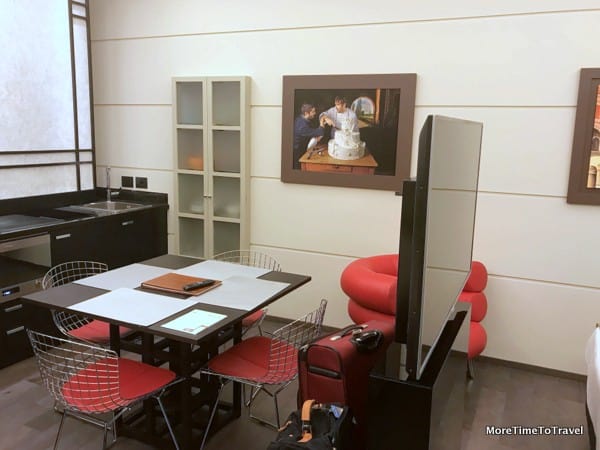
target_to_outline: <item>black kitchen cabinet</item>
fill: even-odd
[[[92,260],[106,263],[111,269],[147,259],[167,253],[167,238],[166,207],[157,206],[153,208],[106,216],[80,222],[55,230],[51,234],[51,245],[52,265],[75,260]]]
[[[34,329],[44,333],[58,335],[58,331],[54,325],[52,320],[50,311],[46,309],[22,303],[20,299],[0,303],[0,368],[2,368],[27,358],[33,354],[27,335],[26,329]]]
[[[106,246],[110,245],[107,239],[110,237],[104,220],[94,219],[96,220],[83,221],[68,225],[55,230],[51,231],[50,235],[51,239],[51,258],[52,266],[65,262],[77,260],[93,260],[101,262],[106,262],[108,254]]]
[[[106,246],[109,253],[107,261],[110,268],[118,267],[147,259],[167,253],[167,244],[166,217],[164,213],[165,221],[161,220],[160,210],[151,209],[114,215],[107,222],[107,229],[111,236],[111,244]]]

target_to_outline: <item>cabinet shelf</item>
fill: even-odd
[[[205,171],[201,170],[183,169],[179,169],[175,171],[178,174],[182,174],[196,176],[203,176]]]
[[[213,216],[213,221],[217,222],[230,223],[237,223],[237,224],[241,223],[240,219],[232,218],[227,217]]]
[[[184,129],[203,130],[205,126],[201,125],[183,124],[176,124],[176,129]]]
[[[241,127],[239,126],[216,125],[215,126],[214,124],[211,128],[214,130],[223,131],[240,131]]]
[[[213,176],[215,177],[230,178],[241,178],[241,176],[239,173],[221,172],[213,172]]]
[[[250,81],[248,77],[185,77],[173,79],[173,115],[175,174],[175,205],[177,225],[175,233],[176,252],[183,255],[207,258],[224,251],[249,248],[249,213],[247,204],[249,185],[249,93]]]
[[[182,212],[177,213],[178,218],[179,217],[193,219],[198,219],[203,220],[205,219],[205,215],[204,214],[188,213]]]

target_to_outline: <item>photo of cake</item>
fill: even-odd
[[[334,136],[335,137],[328,142],[328,153],[331,157],[342,160],[355,160],[364,157],[365,153],[365,143],[360,140],[360,131],[352,131],[352,123],[349,117],[342,121],[341,129],[335,130]]]

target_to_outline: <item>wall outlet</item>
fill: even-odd
[[[122,176],[121,179],[121,187],[128,188],[133,188],[133,177],[131,176]]]
[[[135,187],[137,188],[146,189],[148,188],[148,184],[147,177],[135,177]]]

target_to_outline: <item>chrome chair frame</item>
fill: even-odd
[[[251,397],[247,404],[250,418],[275,429],[280,429],[279,409],[277,395],[295,379],[297,378],[298,370],[297,354],[300,347],[317,338],[321,333],[322,324],[328,300],[322,299],[318,308],[298,319],[281,327],[270,336],[269,361],[267,372],[259,379],[251,379],[220,373],[210,369],[210,361],[207,367],[200,370],[201,375],[205,375],[209,377],[217,377],[220,385],[202,441],[201,450],[203,449],[225,385],[231,381],[251,386]],[[275,410],[275,424],[253,415],[251,408],[254,400],[261,391],[273,398]],[[269,391],[268,386],[276,386],[274,391]],[[263,337],[255,337],[249,339],[266,339]]]
[[[108,268],[107,264],[93,261],[72,261],[63,263],[57,265],[48,270],[42,281],[42,288],[46,289],[66,284],[94,275],[106,272]],[[74,338],[88,343],[93,345],[98,343],[82,339],[76,338],[69,333],[71,331],[91,323],[93,319],[73,313],[74,312],[51,310],[52,318],[59,331],[68,338]]]
[[[267,254],[261,252],[250,250],[233,250],[214,255],[212,259],[219,261],[229,262],[242,265],[266,269],[273,271],[281,271],[281,265],[276,259]],[[264,335],[261,326],[267,314],[268,308],[263,308],[260,318],[247,327],[242,330],[242,336],[255,327],[257,327],[260,335]]]
[[[182,380],[177,378],[155,390],[134,399],[123,399],[120,395],[119,358],[114,351],[98,346],[91,345],[78,341],[60,338],[29,330],[27,332],[37,361],[43,383],[57,404],[62,407],[62,416],[53,449],[57,449],[66,416],[70,416],[87,421],[104,428],[103,449],[107,449],[108,431],[112,431],[112,440],[108,445],[111,446],[116,440],[116,421],[136,403],[151,398],[156,399],[175,447],[179,447],[161,399],[162,394],[170,387]],[[97,416],[111,412],[112,419],[104,420]]]

